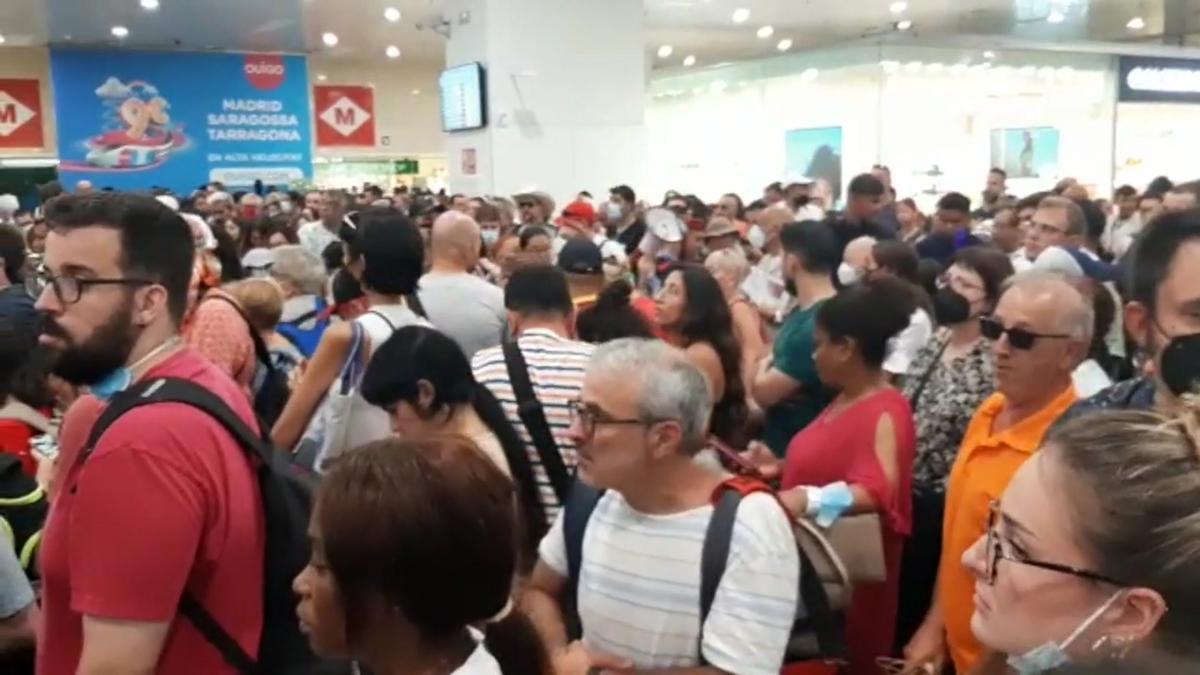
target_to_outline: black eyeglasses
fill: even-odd
[[[576,400],[570,403],[571,419],[571,425],[578,423],[584,436],[590,438],[594,433],[597,426],[602,424],[607,425],[647,425],[656,423],[663,420],[647,420],[635,418],[623,419],[611,417],[603,411],[589,406],[581,401]]]
[[[994,585],[997,574],[997,564],[1000,559],[1028,566],[1122,587],[1127,585],[1102,574],[1065,565],[1030,559],[1018,556],[1011,551],[1005,551],[1004,541],[999,535],[997,524],[1000,514],[999,503],[993,500],[990,504],[986,535],[985,570],[989,585]]]
[[[1037,333],[1019,328],[1006,328],[1001,322],[991,317],[980,317],[981,334],[986,338],[993,341],[999,340],[1002,336],[1007,335],[1009,342],[1013,348],[1020,350],[1031,350],[1038,339],[1068,339],[1073,336],[1065,334],[1053,334]]]
[[[518,207],[522,209],[527,209],[532,208],[536,205],[530,202],[522,202],[518,204]]]
[[[156,283],[150,280],[131,278],[87,278],[83,279],[67,276],[57,276],[52,274],[44,267],[39,267],[36,271],[25,279],[25,288],[27,293],[36,300],[40,297],[47,287],[52,288],[58,301],[64,305],[77,303],[81,298],[83,293],[88,287],[110,285],[133,286],[144,286]]]

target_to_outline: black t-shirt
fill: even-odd
[[[852,241],[863,236],[869,236],[879,240],[895,239],[895,233],[875,222],[869,221],[856,222],[841,218],[837,218],[830,221],[837,240],[840,260],[847,245]]]
[[[637,249],[647,229],[646,223],[639,217],[632,225],[617,234],[616,240],[625,247],[627,255],[632,255]]]

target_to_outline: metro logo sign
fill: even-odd
[[[0,79],[0,148],[40,149],[44,147],[43,124],[39,82],[35,79]]]
[[[313,96],[316,121],[316,147],[339,147],[352,146],[373,147],[375,143],[374,89],[363,86],[315,86]]]

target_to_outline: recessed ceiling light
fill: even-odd
[[[815,68],[807,68],[801,73],[800,78],[801,81],[808,82],[814,81],[819,75],[819,69]]]
[[[2,34],[0,34],[0,44],[4,44],[6,40]]]
[[[687,55],[683,60],[682,65],[685,67],[690,67],[695,65],[696,61],[696,57],[693,55]]]
[[[767,39],[771,37],[775,33],[773,26],[767,25],[759,28],[756,34],[758,38],[763,39]]]
[[[986,50],[988,51],[983,52],[983,57],[986,59],[996,59],[996,53],[990,50]]]
[[[158,9],[160,4],[158,0],[140,0],[140,5],[143,9],[148,10],[154,10]]]
[[[418,96],[422,93],[420,89],[413,89],[410,93],[414,96]]]
[[[1143,30],[1146,26],[1145,20],[1140,16],[1136,16],[1129,20],[1129,21],[1126,25],[1129,30],[1136,31]]]
[[[913,25],[913,20],[905,19],[900,21],[896,22],[895,26],[896,30],[901,31],[906,31],[910,29]]]
[[[387,21],[395,23],[399,21],[402,17],[401,11],[394,7],[389,7],[384,10],[384,16]]]
[[[657,51],[658,57],[663,59],[668,58],[673,54],[673,47],[670,45],[661,45]]]
[[[114,36],[118,38],[125,38],[129,33],[128,29],[124,26],[118,25],[112,27],[110,32]]]
[[[317,74],[315,78],[319,81],[326,81],[327,77],[326,75],[322,74]]]
[[[905,12],[908,7],[908,3],[903,0],[897,0],[890,4],[889,9],[892,14],[900,14]]]
[[[742,24],[749,20],[751,13],[749,9],[745,8],[738,8],[733,13],[731,18],[734,24]]]
[[[793,44],[793,40],[789,38],[785,38],[777,44],[777,49],[782,52],[787,51],[792,48]]]
[[[399,58],[401,54],[400,50],[397,46],[393,45],[389,45],[385,51],[387,57],[392,59]]]
[[[1066,18],[1064,14],[1059,9],[1051,10],[1047,17],[1046,21],[1052,24],[1056,24],[1064,22]]]
[[[333,47],[337,45],[339,41],[339,39],[337,35],[331,32],[326,32],[322,34],[322,40],[325,45],[329,47]]]

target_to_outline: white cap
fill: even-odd
[[[0,194],[0,213],[2,213],[10,215],[19,209],[19,201],[16,196],[9,194]]]
[[[188,213],[184,213],[180,215],[188,224],[191,229],[192,235],[197,247],[207,251],[211,251],[217,248],[217,241],[206,221],[201,217],[195,214]]]
[[[1062,274],[1074,278],[1081,278],[1086,275],[1080,265],[1070,253],[1061,247],[1053,246],[1046,249],[1039,254],[1033,265],[1033,269]]]
[[[683,226],[675,212],[659,207],[650,209],[646,212],[644,218],[649,232],[662,242],[673,243],[682,241],[684,237]]]
[[[155,199],[172,210],[178,212],[179,208],[179,204],[176,198],[170,195],[164,195],[157,195]]]

